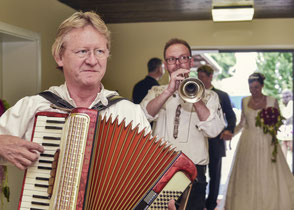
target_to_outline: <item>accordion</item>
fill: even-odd
[[[170,199],[178,199],[196,177],[197,173],[194,163],[181,152],[177,151],[165,142],[157,139],[150,134],[145,134],[143,130],[139,132],[138,126],[132,129],[132,123],[126,124],[124,120],[119,123],[117,118],[113,119],[99,116],[99,111],[82,108],[75,108],[68,114],[49,112],[41,112],[36,114],[32,137],[32,141],[40,144],[45,148],[45,152],[41,154],[38,163],[26,170],[19,205],[19,209],[43,210],[48,209],[60,210],[75,209],[79,210],[137,209],[167,209],[167,204]],[[59,151],[58,161],[54,161],[54,155]],[[47,192],[53,187],[52,193]]]

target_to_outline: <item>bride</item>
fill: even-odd
[[[262,90],[265,77],[260,73],[253,73],[248,79],[251,96],[245,97],[242,101],[242,111],[241,120],[236,128],[235,135],[243,128],[242,132],[236,152],[233,164],[225,198],[221,203],[224,205],[225,210],[294,210],[294,179],[281,150],[279,144],[277,147],[276,161],[272,162],[272,154],[274,147],[272,144],[272,136],[269,134],[264,134],[262,128],[256,126],[256,117],[259,111],[264,108],[271,107],[278,108],[278,103],[275,98],[262,94]]]

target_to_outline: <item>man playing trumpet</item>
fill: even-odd
[[[170,75],[170,80],[168,85],[156,86],[151,89],[141,103],[141,105],[149,121],[155,121],[153,134],[158,136],[159,138],[163,138],[184,152],[194,163],[197,169],[197,181],[194,182],[186,209],[201,210],[205,207],[205,202],[206,178],[205,176],[206,166],[209,162],[208,145],[207,137],[216,137],[225,125],[222,112],[217,94],[209,90],[205,90],[204,97],[194,100],[198,102],[188,103],[179,97],[178,90],[181,83],[189,73],[190,69],[193,65],[193,60],[191,56],[191,49],[189,45],[186,41],[179,39],[171,39],[166,44],[164,50],[164,65]]]

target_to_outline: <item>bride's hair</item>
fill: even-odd
[[[262,73],[256,72],[252,74],[251,74],[248,79],[248,82],[249,84],[255,81],[259,82],[262,86],[264,83],[265,77]]]

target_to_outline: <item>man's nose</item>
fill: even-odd
[[[88,55],[87,54],[86,63],[93,65],[97,64],[98,60],[93,52],[90,51]]]

